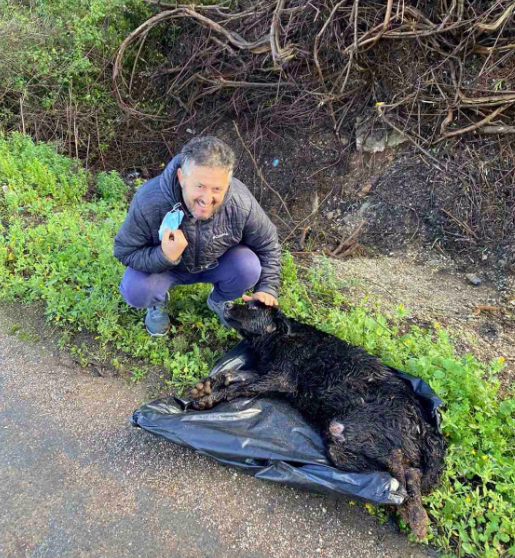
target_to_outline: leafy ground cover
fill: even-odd
[[[0,138],[0,299],[44,303],[47,321],[60,326],[65,340],[76,332],[90,332],[102,347],[104,357],[116,366],[122,354],[133,361],[133,380],[143,377],[147,365],[158,365],[165,373],[165,383],[179,391],[207,373],[216,359],[238,340],[235,333],[223,329],[205,306],[209,285],[176,288],[169,304],[174,319],[170,338],[154,339],[146,334],[142,325],[144,311],[128,308],[117,291],[123,268],[112,256],[112,241],[128,207],[130,191],[116,173],[89,174],[75,161],[58,154],[52,145],[33,142],[29,137],[14,134]],[[458,356],[447,333],[436,322],[430,330],[404,324],[406,309],[400,304],[394,312],[381,310],[364,298],[358,305],[350,305],[329,261],[301,272],[290,253],[284,253],[280,305],[286,314],[314,325],[381,356],[385,362],[426,380],[447,405],[442,412],[442,429],[449,443],[446,471],[441,486],[424,500],[433,522],[428,542],[449,555],[486,557],[515,556],[515,397],[499,398],[497,374],[503,367],[502,357],[484,365],[470,355]]]

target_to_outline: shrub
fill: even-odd
[[[15,0],[0,0],[0,67],[2,71],[0,83],[0,127],[7,131],[20,130],[30,132],[36,137],[52,140],[59,138],[68,154],[96,156],[106,150],[114,137],[119,110],[111,94],[110,81],[110,70],[113,57],[122,40],[136,27],[151,15],[151,8],[142,0],[29,0],[22,2]]]
[[[96,185],[102,199],[106,201],[118,202],[123,200],[127,194],[129,189],[116,171],[112,171],[108,173],[104,172],[99,173],[97,177],[97,183]]]

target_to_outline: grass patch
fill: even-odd
[[[129,308],[118,293],[118,285],[124,269],[112,256],[113,239],[128,207],[128,190],[115,173],[92,176],[48,145],[33,143],[30,138],[15,134],[0,137],[0,298],[4,300],[43,301],[47,321],[61,326],[64,336],[86,331],[95,337],[114,366],[119,366],[119,354],[139,360],[132,372],[134,382],[144,377],[146,365],[160,366],[165,372],[167,384],[179,390],[206,374],[217,358],[237,342],[237,334],[223,329],[204,303],[210,286],[200,285],[175,288],[169,304],[173,317],[172,338],[154,339],[147,335],[143,327],[144,312]],[[424,379],[446,403],[442,416],[442,428],[449,442],[446,472],[441,486],[424,500],[433,522],[429,541],[445,553],[490,558],[515,555],[515,398],[499,398],[499,383],[495,375],[503,368],[502,357],[485,366],[469,355],[458,357],[447,333],[437,324],[428,330],[413,326],[406,332],[403,321],[407,313],[402,305],[387,314],[365,300],[352,306],[345,298],[329,260],[301,275],[291,255],[284,253],[280,305],[286,314],[316,326],[378,355],[387,363]],[[88,347],[75,349],[78,355]]]

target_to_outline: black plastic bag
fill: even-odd
[[[399,483],[386,472],[350,473],[336,469],[326,458],[323,440],[317,431],[302,416],[297,410],[284,400],[271,397],[242,398],[219,404],[211,410],[197,411],[188,409],[188,402],[172,397],[166,397],[142,406],[132,414],[131,424],[182,446],[190,448],[203,455],[208,455],[225,464],[233,466],[257,478],[273,481],[323,494],[354,497],[381,504],[401,504],[406,496]],[[253,354],[248,344],[244,339],[214,366],[211,375],[221,370],[236,369],[252,369]],[[399,372],[400,376],[410,384],[428,412],[435,426],[439,427],[439,415],[437,409],[442,403],[427,384],[418,378]]]

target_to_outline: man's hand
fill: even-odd
[[[243,295],[242,298],[246,302],[253,300],[257,300],[269,306],[278,306],[278,302],[276,298],[268,293],[264,292],[257,291],[251,296]]]
[[[183,233],[180,229],[173,231],[167,228],[164,232],[162,237],[161,246],[166,258],[173,262],[178,260],[184,251],[188,244],[188,243]]]

